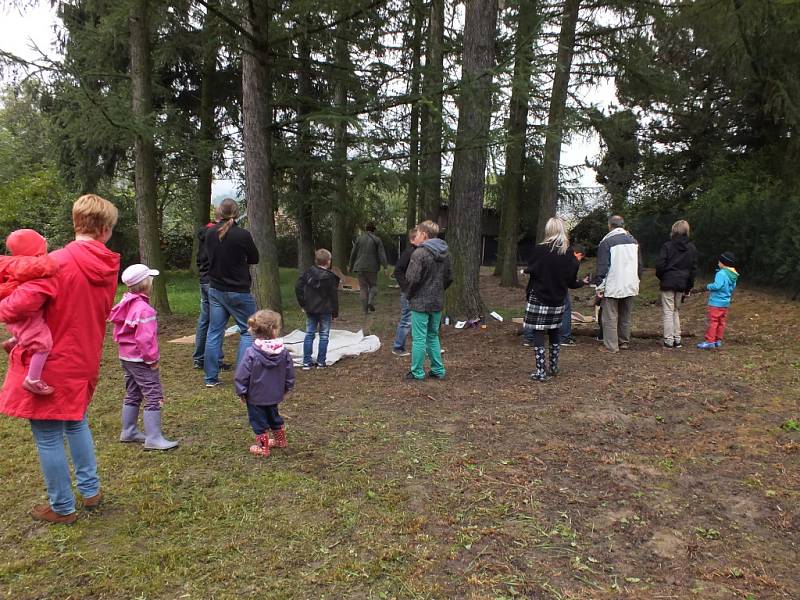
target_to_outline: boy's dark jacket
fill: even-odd
[[[308,314],[331,314],[334,318],[338,318],[338,295],[339,277],[330,270],[314,265],[299,276],[295,288],[296,295],[299,305]]]
[[[656,263],[656,275],[660,282],[660,289],[664,291],[685,292],[691,290],[694,286],[697,267],[697,251],[694,244],[690,242],[687,236],[681,235],[667,242],[662,246],[659,258]]]
[[[400,288],[401,292],[407,293],[408,287],[406,276],[406,272],[408,268],[412,254],[417,247],[409,243],[408,245],[400,255],[396,263],[394,271],[394,276]]]
[[[417,312],[439,312],[443,309],[445,291],[453,281],[451,262],[446,242],[438,237],[424,241],[422,245],[416,248],[412,254],[408,268],[405,274],[408,287],[406,292],[411,310]]]

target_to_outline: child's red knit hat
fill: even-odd
[[[8,250],[15,256],[41,256],[47,253],[47,240],[37,232],[31,229],[21,229],[13,232],[6,239],[5,244]]]

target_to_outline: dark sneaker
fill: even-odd
[[[326,369],[327,367],[327,365],[325,364],[317,364],[316,367],[316,369]]]
[[[722,347],[723,343],[721,340],[718,340],[714,342],[715,347],[718,348]]]
[[[573,337],[563,338],[560,344],[562,346],[574,346],[576,345],[576,341]]]
[[[302,370],[305,371],[310,371],[313,367],[315,365],[311,364],[303,364],[302,366]]]
[[[368,304],[367,307],[369,312],[375,312],[375,306],[372,304]]]
[[[437,375],[433,373],[430,369],[427,373],[427,376],[432,379],[437,380],[444,380],[446,377],[446,375]]]
[[[409,352],[404,349],[392,349],[391,351],[393,355],[400,357],[405,357],[410,355],[410,352]]]
[[[217,381],[206,382],[205,385],[205,387],[209,388],[213,388],[218,386],[222,384],[221,383],[218,379]]]
[[[221,362],[219,366],[219,370],[223,372],[227,372],[232,370],[233,368],[231,364],[229,363]]]
[[[201,361],[194,361],[193,366],[194,369],[197,369],[202,370],[204,367],[204,363]]]
[[[682,348],[683,346],[681,341],[679,340],[677,340],[673,342],[673,348]]]
[[[403,377],[404,381],[407,382],[413,382],[424,381],[424,378],[416,378],[409,370]]]

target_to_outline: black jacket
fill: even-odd
[[[331,314],[334,318],[338,318],[338,295],[339,277],[327,269],[314,265],[300,275],[296,283],[295,292],[300,307],[304,309],[307,314]]]
[[[529,298],[532,291],[541,304],[547,306],[558,306],[563,305],[569,288],[579,288],[583,286],[583,282],[576,279],[579,268],[579,262],[570,247],[565,254],[560,254],[548,245],[538,244],[534,250],[528,266],[525,271],[530,277],[526,293]]]
[[[199,280],[200,284],[209,284],[209,266],[208,254],[205,245],[206,235],[209,229],[214,226],[215,223],[210,223],[198,229],[197,233],[198,245],[198,250],[196,260],[196,264],[198,268]]]
[[[250,292],[251,282],[249,266],[259,262],[259,254],[249,231],[241,228],[235,224],[228,230],[223,240],[219,239],[218,231],[222,224],[220,223],[207,230],[206,235],[205,246],[209,263],[209,281],[211,287],[220,291],[235,292]]]
[[[693,243],[689,241],[687,236],[680,236],[667,242],[662,246],[661,251],[656,263],[656,275],[660,281],[660,290],[665,291],[685,292],[693,289],[697,267],[697,251]]]
[[[394,271],[394,276],[400,288],[401,292],[407,293],[408,289],[408,283],[406,277],[406,272],[410,262],[411,256],[416,248],[414,245],[409,243],[400,255],[397,260]]]

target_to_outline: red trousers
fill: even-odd
[[[727,319],[728,308],[724,308],[709,306],[707,308],[707,329],[705,335],[705,340],[708,342],[722,341]]]

